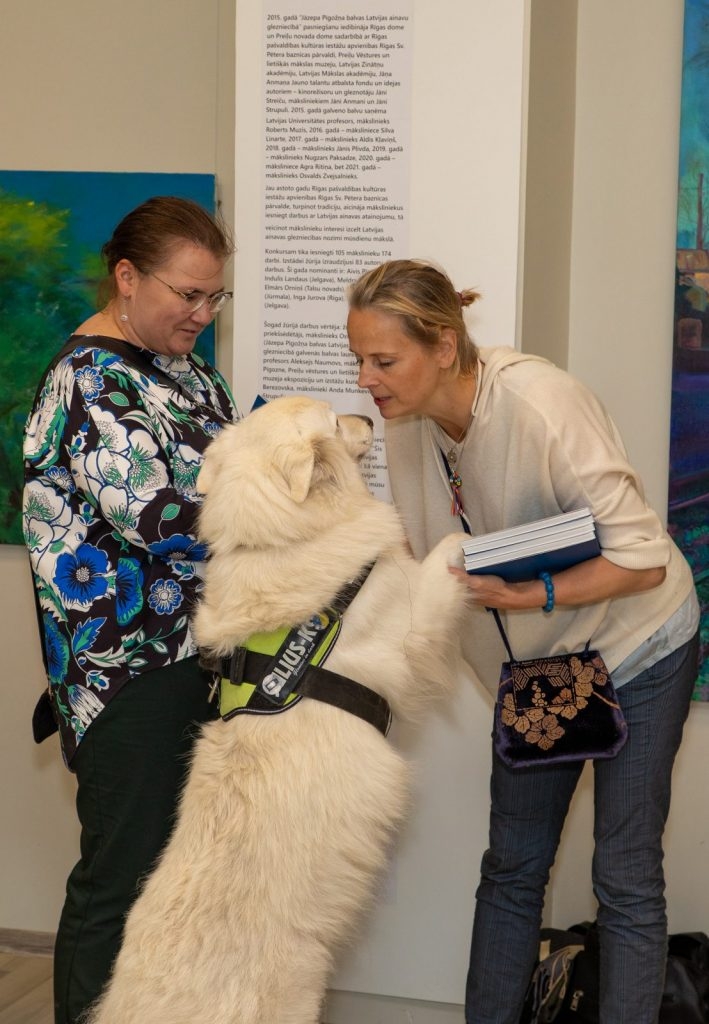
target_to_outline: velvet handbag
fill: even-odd
[[[501,760],[513,769],[591,759],[613,758],[627,740],[627,726],[608,670],[599,652],[590,648],[590,641],[582,651],[521,661],[514,658],[499,615],[495,609],[491,609],[511,660],[503,663],[494,714],[494,748]]]

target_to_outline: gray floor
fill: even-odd
[[[46,952],[14,952],[0,951],[0,1024],[52,1024],[53,1019],[52,1004],[52,959]]]

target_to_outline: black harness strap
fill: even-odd
[[[307,697],[335,706],[367,721],[386,736],[391,725],[392,715],[388,702],[380,695],[356,681],[320,666],[307,666],[294,691],[298,696]],[[199,662],[202,666],[237,685],[245,679],[252,680],[262,679],[270,669],[273,659],[268,655],[237,648],[232,656],[211,660],[202,657]],[[273,703],[256,690],[249,701],[248,710],[255,713],[273,711]]]
[[[321,667],[311,667],[305,673],[297,689],[300,694],[332,705],[359,717],[373,725],[386,737],[388,733],[393,719],[389,703],[379,694],[360,683]]]

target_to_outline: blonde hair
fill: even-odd
[[[453,371],[463,376],[470,376],[474,373],[478,351],[467,330],[462,311],[480,297],[477,291],[469,288],[458,293],[444,271],[421,259],[388,261],[366,272],[348,288],[347,295],[350,308],[360,310],[371,308],[399,317],[404,333],[426,347],[435,347],[440,340],[441,330],[447,328],[454,331],[457,343],[457,353]]]

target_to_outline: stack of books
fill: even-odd
[[[535,578],[543,571],[554,573],[599,555],[601,551],[592,514],[587,507],[491,533],[467,537],[463,542],[465,569],[472,574],[498,575],[511,583]]]

